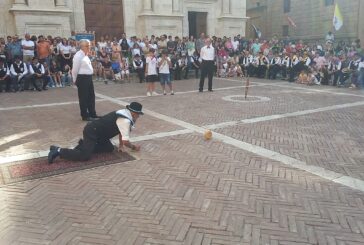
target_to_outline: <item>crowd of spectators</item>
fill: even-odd
[[[216,51],[215,68],[215,75],[219,77],[234,77],[245,76],[272,79],[280,79],[307,84],[318,84],[361,88],[364,84],[364,74],[363,51],[360,45],[360,40],[355,40],[351,42],[337,41],[330,31],[322,41],[306,42],[300,40],[292,40],[288,37],[280,40],[274,36],[271,40],[257,39],[247,39],[238,35],[234,37],[212,37],[212,44]],[[129,38],[124,34],[119,38],[107,36],[102,36],[92,45],[90,56],[95,73],[95,80],[107,83],[111,81],[131,81],[131,74],[135,74],[139,82],[144,82],[146,76],[150,75],[147,66],[155,58],[156,75],[165,79],[168,73],[169,80],[177,80],[186,79],[192,76],[198,78],[201,60],[198,54],[204,45],[205,34],[201,33],[199,37],[175,37],[164,35],[157,37],[153,35],[140,38],[134,36]],[[26,34],[22,40],[17,35],[0,38],[0,91],[46,90],[50,87],[61,87],[73,85],[71,73],[73,56],[79,49],[74,37],[69,38],[34,36]],[[153,89],[147,93],[155,93]]]

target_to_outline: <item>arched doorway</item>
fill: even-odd
[[[115,36],[119,38],[124,31],[123,5],[123,4],[122,0],[84,0],[84,8],[86,24],[86,31],[96,31],[96,40],[102,35],[107,35],[111,38]]]

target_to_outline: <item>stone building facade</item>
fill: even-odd
[[[29,33],[37,35],[41,34],[67,36],[73,31],[96,31],[97,35],[106,34],[118,36],[125,31],[128,36],[136,35],[141,36],[154,34],[181,35],[197,34],[205,31],[208,35],[229,36],[239,34],[244,35],[246,22],[246,0],[0,0],[0,36]]]
[[[360,0],[295,0],[249,0],[247,3],[247,15],[249,19],[247,26],[247,37],[253,38],[255,34],[252,24],[258,27],[262,33],[262,38],[270,38],[275,35],[282,37],[288,34],[292,39],[315,40],[323,39],[328,31],[332,31],[338,39],[352,40],[358,38],[364,41],[364,1]],[[344,20],[344,26],[339,30],[334,32],[332,21],[334,14],[335,3],[338,3]],[[287,15],[296,23],[297,29],[290,26],[287,19]]]

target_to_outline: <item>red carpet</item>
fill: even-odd
[[[53,164],[48,164],[47,157],[44,157],[35,159],[19,161],[0,165],[0,186],[17,182],[28,180],[41,178],[65,173],[101,166],[124,162],[134,160],[136,159],[127,153],[113,152],[115,153],[110,153],[96,154],[92,156],[91,160],[83,162],[74,162],[61,159],[57,158]]]

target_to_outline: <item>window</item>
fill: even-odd
[[[325,0],[325,6],[329,6],[334,4],[334,0]]]
[[[284,4],[283,9],[284,9],[284,13],[286,13],[290,12],[291,2],[291,0],[284,0]]]
[[[285,37],[289,35],[289,26],[287,25],[283,25],[282,28],[282,36]]]

